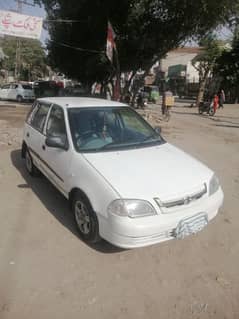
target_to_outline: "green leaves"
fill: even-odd
[[[49,21],[48,28],[52,42],[48,42],[48,47],[51,64],[70,76],[78,79],[83,82],[93,82],[99,79],[107,80],[114,72],[114,68],[107,60],[102,59],[102,53],[93,53],[89,50],[104,51],[106,44],[107,21],[110,20],[117,35],[116,41],[120,60],[121,71],[134,71],[138,69],[148,70],[156,59],[160,59],[170,50],[178,46],[188,39],[193,37],[197,39],[202,37],[218,25],[226,22],[236,12],[239,0],[199,0],[195,1],[187,0],[94,0],[90,1],[82,0],[37,0],[45,5]],[[71,19],[79,21],[72,23],[61,23],[54,20]],[[90,52],[78,51],[73,47],[86,49]],[[67,44],[73,48],[67,48],[60,44]]]
[[[42,77],[42,76],[46,69],[46,55],[44,50],[41,45],[40,41],[36,40],[26,39],[20,39],[20,59],[21,63],[20,64],[21,80],[29,80],[29,75],[33,77]],[[15,67],[16,55],[17,39],[14,37],[8,37],[6,36],[0,40],[0,45],[3,49],[4,53],[9,57],[3,61],[3,67],[4,68],[10,71],[14,71]]]

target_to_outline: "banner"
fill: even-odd
[[[116,47],[115,40],[115,34],[111,25],[109,21],[108,23],[107,38],[106,54],[108,58],[111,62],[112,64],[113,60],[113,51]]]
[[[43,18],[39,17],[25,15],[9,11],[4,11],[0,10],[0,33],[2,34],[19,37],[36,39],[40,39],[42,28]]]

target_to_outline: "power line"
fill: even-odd
[[[86,49],[78,47],[73,46],[63,43],[57,42],[53,40],[48,39],[50,40],[49,41],[61,46],[62,46],[73,49],[84,52],[95,53],[105,53],[105,51],[101,50],[103,51],[98,50]]]
[[[86,20],[79,20],[63,19],[44,19],[44,22],[50,22],[65,23],[88,23],[88,21]]]

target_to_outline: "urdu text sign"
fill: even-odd
[[[42,28],[43,19],[40,17],[30,16],[17,13],[9,11],[4,11],[0,10],[0,33],[2,34],[25,38],[40,39]]]

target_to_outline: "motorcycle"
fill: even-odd
[[[147,107],[147,102],[148,102],[146,97],[144,97],[140,95],[139,95],[136,100],[137,109],[138,108],[143,109]]]
[[[202,101],[201,103],[200,101],[199,108],[199,114],[201,114],[205,113],[205,112],[211,116],[214,116],[215,113],[213,105],[213,102],[209,101]]]

